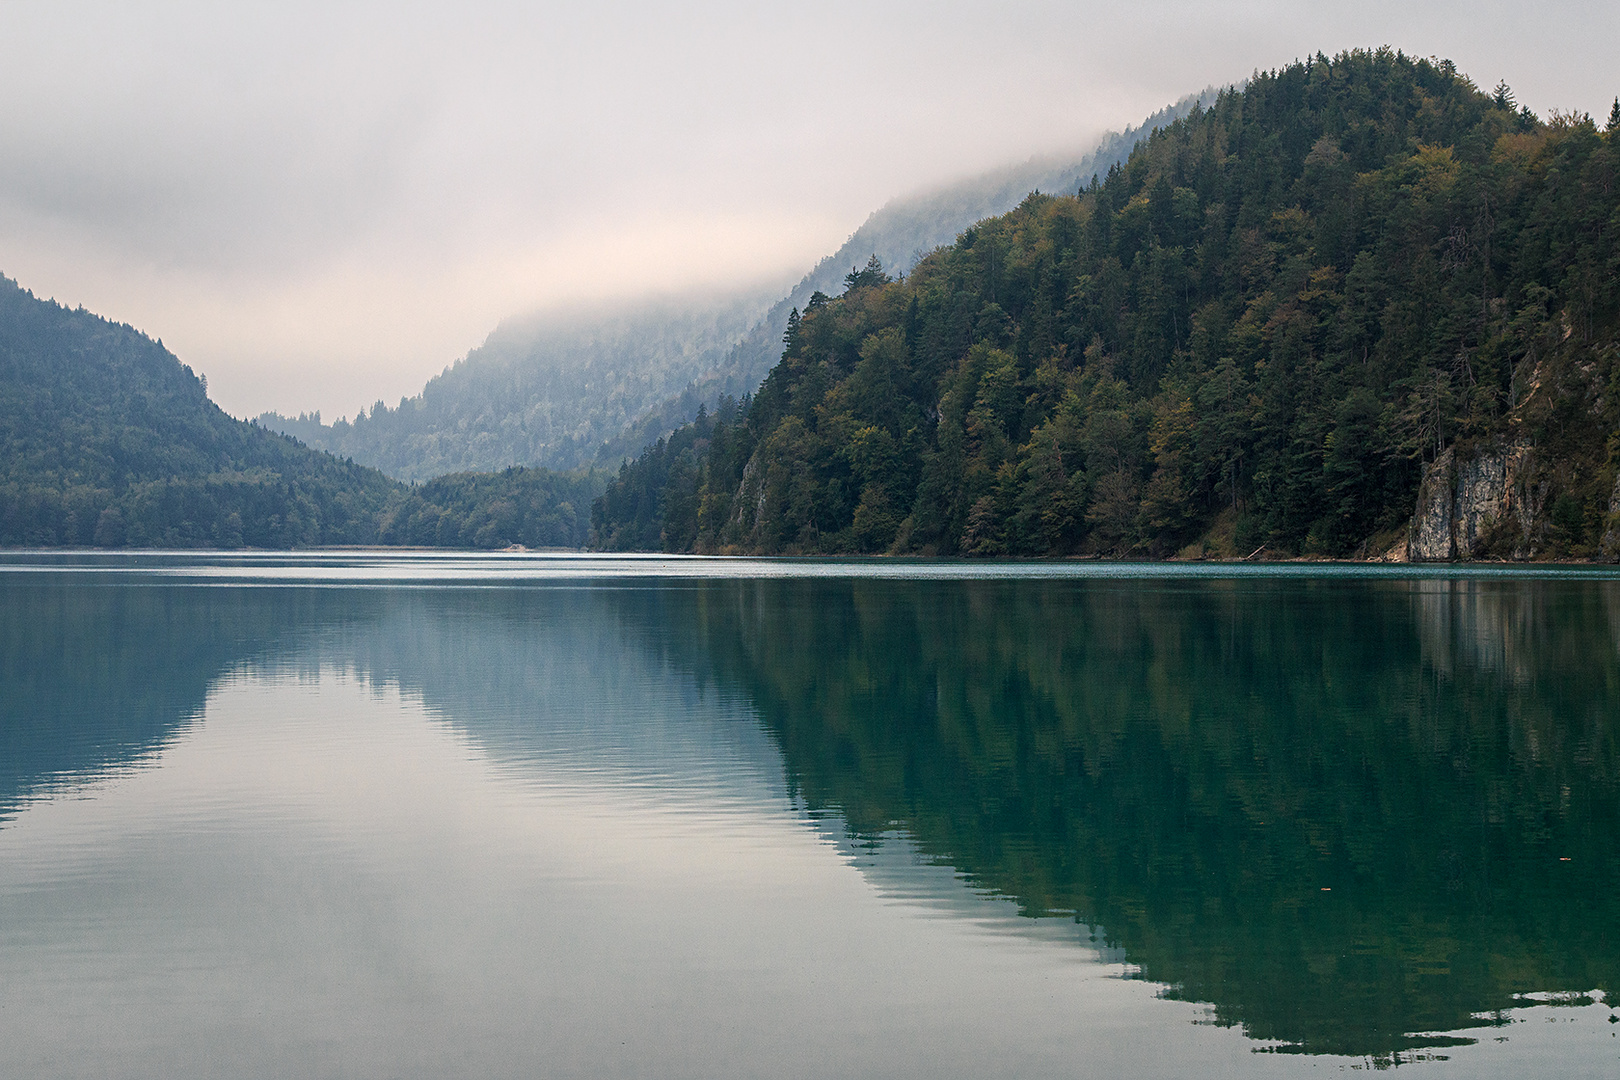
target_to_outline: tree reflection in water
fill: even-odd
[[[904,829],[927,855],[954,865],[978,886],[1014,898],[1028,916],[1067,915],[1101,927],[1146,978],[1169,984],[1169,996],[1212,1003],[1217,1019],[1297,1052],[1374,1055],[1454,1041],[1442,1033],[1476,1026],[1529,991],[1611,989],[1620,966],[1620,753],[1615,742],[1620,700],[1620,587],[1613,583],[1495,580],[1245,580],[1164,582],[804,582],[708,585],[670,623],[703,626],[701,664],[745,688],[783,751],[792,784],[812,809],[836,809],[858,835]]]
[[[1380,1056],[1439,1043],[1534,992],[1613,990],[1620,967],[1620,707],[1620,582],[1519,579],[1251,579],[994,581],[816,580],[641,582],[614,588],[350,589],[103,588],[52,580],[7,586],[0,615],[0,819],[38,791],[142,760],[197,716],[217,680],[243,668],[333,664],[415,695],[494,753],[521,758],[549,736],[523,727],[552,689],[546,658],[568,634],[609,668],[678,679],[747,699],[779,746],[792,790],[813,811],[840,814],[859,841],[902,831],[926,858],[954,866],[975,886],[1014,899],[1026,916],[1066,916],[1104,929],[1108,944],[1174,997],[1210,1003],[1218,1020],[1295,1052]]]

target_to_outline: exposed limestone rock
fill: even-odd
[[[1600,550],[1603,558],[1612,561],[1620,561],[1620,476],[1617,476],[1616,483],[1608,505],[1607,525],[1600,544]]]
[[[1402,538],[1382,553],[1371,558],[1370,562],[1391,563],[1405,563],[1410,561],[1409,552],[1409,544],[1407,538]]]
[[[1465,558],[1469,557],[1481,550],[1487,531],[1497,524],[1509,499],[1508,487],[1505,482],[1507,467],[1507,453],[1498,452],[1481,454],[1457,463],[1453,517],[1454,556]]]
[[[1406,550],[1411,562],[1433,562],[1475,558],[1490,544],[1501,545],[1503,529],[1516,527],[1514,558],[1534,556],[1533,528],[1546,496],[1547,483],[1536,479],[1532,451],[1522,443],[1482,445],[1459,461],[1454,448],[1448,448],[1424,471]]]
[[[1516,559],[1532,558],[1539,548],[1537,528],[1551,485],[1550,478],[1529,447],[1515,443],[1508,451],[1504,482],[1504,503],[1501,521],[1504,526],[1510,523],[1516,527],[1512,557]]]
[[[1424,471],[1418,494],[1416,510],[1409,530],[1408,559],[1412,562],[1448,561],[1454,557],[1455,547],[1453,528],[1454,480],[1454,452],[1449,447]]]
[[[756,453],[745,464],[734,502],[732,522],[740,533],[755,540],[764,517],[766,501],[766,493],[759,465],[760,456]]]

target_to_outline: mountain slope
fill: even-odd
[[[655,439],[695,416],[699,401],[712,407],[722,393],[738,398],[754,392],[776,362],[792,310],[806,308],[817,291],[831,296],[842,291],[845,277],[872,259],[903,276],[935,248],[953,243],[962,232],[983,219],[1011,211],[1031,192],[1066,193],[1076,190],[1126,161],[1135,147],[1152,132],[1213,101],[1218,91],[1210,87],[1154,114],[1138,126],[1107,136],[1093,151],[1077,161],[1059,158],[1037,159],[923,193],[895,199],[872,214],[838,251],[819,262],[731,351],[724,363],[684,395],[681,406],[654,413],[674,420],[661,430],[646,431]],[[636,446],[625,446],[620,457],[634,454],[653,439],[648,437]]]
[[[875,255],[886,265],[907,271],[918,259],[980,219],[1010,209],[1032,190],[1069,191],[1121,161],[1148,131],[1171,121],[1214,93],[1208,90],[1149,117],[1142,126],[1110,137],[1079,161],[1069,158],[1036,160],[891,202],[871,215],[839,250],[822,261],[778,302],[762,295],[664,300],[563,317],[532,318],[505,322],[483,344],[393,409],[381,402],[354,420],[323,424],[318,413],[293,418],[265,412],[258,423],[407,481],[421,482],[446,473],[532,465],[568,470],[595,463],[615,467],[726,394],[739,397],[755,390],[775,360],[791,309],[805,306],[816,291],[834,292],[849,269]]]
[[[682,298],[647,302],[626,308],[506,321],[478,348],[428,382],[421,393],[390,408],[381,401],[352,420],[322,425],[319,415],[288,418],[267,412],[258,418],[260,425],[296,436],[312,446],[368,463],[401,480],[423,481],[452,472],[487,471],[532,464],[569,470],[595,461],[602,445],[723,361],[730,347],[767,310],[768,294],[717,298]]]
[[[207,398],[205,384],[161,345],[132,328],[35,298],[11,280],[0,278],[0,545],[283,546],[369,542],[375,538],[377,516],[399,486],[376,471],[309,450],[292,440],[230,417]]]
[[[1078,196],[1035,196],[923,260],[903,283],[861,274],[841,298],[810,306],[744,417],[687,426],[628,467],[592,511],[598,545],[767,552],[894,551],[979,554],[1133,554],[1378,553],[1404,536],[1423,480],[1434,539],[1414,538],[1413,556],[1610,557],[1620,542],[1615,431],[1620,417],[1620,102],[1603,133],[1588,117],[1555,116],[1545,123],[1515,106],[1505,86],[1487,96],[1446,63],[1381,50],[1318,58],[1264,75],[1154,134],[1127,162]]]
[[[161,345],[130,327],[33,297],[14,282],[0,277],[0,545],[48,546],[281,548],[376,543],[479,548],[584,546],[589,503],[606,481],[600,474],[560,475],[538,468],[446,476],[416,489],[226,414],[207,398],[205,383]]]

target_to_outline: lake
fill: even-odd
[[[1620,1056],[1620,575],[1610,570],[752,560],[344,553],[295,554],[0,554],[0,1075],[19,1077],[802,1077],[1293,1076],[1400,1066],[1420,1076],[1617,1076]]]

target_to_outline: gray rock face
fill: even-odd
[[[1535,476],[1533,454],[1528,446],[1517,443],[1484,445],[1459,460],[1452,447],[1447,449],[1424,472],[1409,533],[1407,556],[1412,562],[1436,562],[1477,557],[1504,527],[1516,526],[1515,558],[1534,556],[1533,529],[1548,487]],[[1615,541],[1620,547],[1620,528]]]
[[[1457,464],[1453,516],[1454,555],[1466,558],[1481,549],[1487,531],[1501,519],[1509,493],[1506,480],[1508,454],[1504,453],[1486,453]]]
[[[1416,509],[1409,532],[1408,559],[1413,562],[1429,562],[1448,561],[1454,557],[1455,543],[1453,527],[1454,487],[1454,452],[1449,447],[1424,472],[1419,490]]]
[[[1607,526],[1600,543],[1600,550],[1604,558],[1611,561],[1620,561],[1620,476],[1617,476],[1615,487],[1609,502],[1608,511]]]

